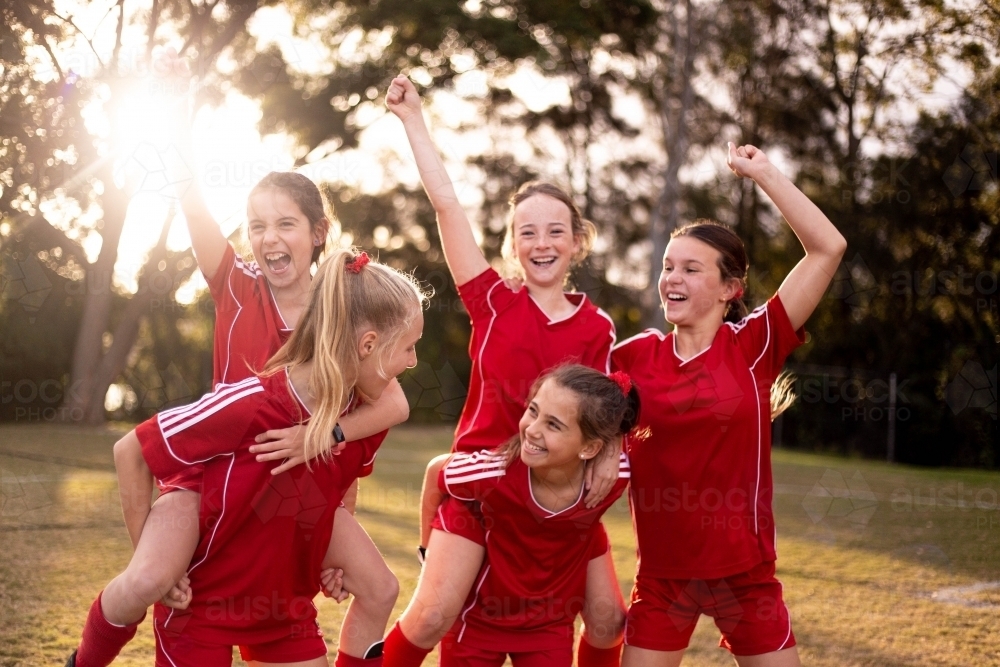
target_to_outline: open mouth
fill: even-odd
[[[533,258],[530,260],[533,265],[542,268],[548,268],[554,265],[556,261],[556,257],[550,257],[548,258]]]
[[[267,253],[264,258],[269,269],[274,273],[282,273],[290,266],[291,259],[288,254],[279,252]]]
[[[689,298],[685,295],[673,292],[669,292],[671,293],[667,293],[666,297],[668,301],[676,303],[685,301]]]
[[[522,442],[522,446],[526,453],[533,454],[539,454],[547,452],[547,449],[538,445],[533,444],[526,440]]]

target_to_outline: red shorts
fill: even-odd
[[[705,580],[689,579],[667,579],[637,575],[627,616],[625,635],[625,645],[656,651],[675,651],[686,649],[701,613],[711,616],[722,633],[720,645],[736,656],[749,656],[767,653],[795,646],[789,614],[783,601],[781,584],[775,577],[775,567],[773,561],[758,565],[746,572],[718,579]]]
[[[228,644],[211,644],[198,641],[183,633],[167,637],[161,636],[160,628],[154,627],[156,638],[156,667],[230,667],[232,663],[233,646]],[[294,635],[270,642],[239,646],[240,654],[244,661],[255,661],[275,663],[284,663],[311,660],[327,654],[327,645],[317,629],[315,633],[309,632],[302,635]]]
[[[186,490],[201,494],[202,488],[203,467],[199,464],[181,472],[163,479],[157,479],[156,482],[160,495],[163,495],[178,490]]]
[[[499,667],[503,665],[509,653],[474,647],[466,643],[443,641],[440,646],[440,667]],[[510,653],[511,661],[514,667],[571,667],[573,663],[573,644],[569,642],[561,648],[537,651]]]
[[[486,547],[486,530],[478,502],[459,500],[449,496],[442,502],[437,511],[431,525],[432,529],[440,530],[463,537],[481,546]]]

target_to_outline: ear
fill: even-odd
[[[376,348],[378,340],[378,332],[370,330],[362,334],[358,343],[358,353],[361,360],[364,360],[374,352]]]
[[[730,278],[725,283],[721,300],[723,302],[727,302],[735,298],[741,287],[741,281],[737,278]]]
[[[595,438],[587,441],[581,449],[579,456],[581,460],[590,460],[597,456],[605,445],[603,441]]]
[[[329,233],[330,227],[330,221],[324,217],[318,221],[313,227],[312,233],[314,245],[320,246]]]

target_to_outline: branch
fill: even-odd
[[[99,65],[102,69],[106,67],[105,63],[101,59],[93,44],[92,40],[86,36],[83,32],[73,21],[71,17],[64,17],[55,12],[49,12],[51,16],[58,19],[71,26],[84,40],[88,45],[95,56]]]
[[[116,38],[111,60],[111,64],[114,70],[118,70],[118,58],[122,42],[122,38],[124,19],[124,0],[118,0],[119,15],[116,30]]]

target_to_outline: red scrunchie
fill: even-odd
[[[369,263],[370,258],[366,252],[362,251],[359,255],[357,255],[349,262],[345,264],[345,270],[350,273],[357,274]]]
[[[624,395],[627,397],[632,387],[632,381],[629,375],[622,371],[615,371],[609,375],[609,378],[613,380],[619,387]]]
[[[733,298],[734,300],[742,298],[744,291],[742,287],[740,287],[736,292]]]

